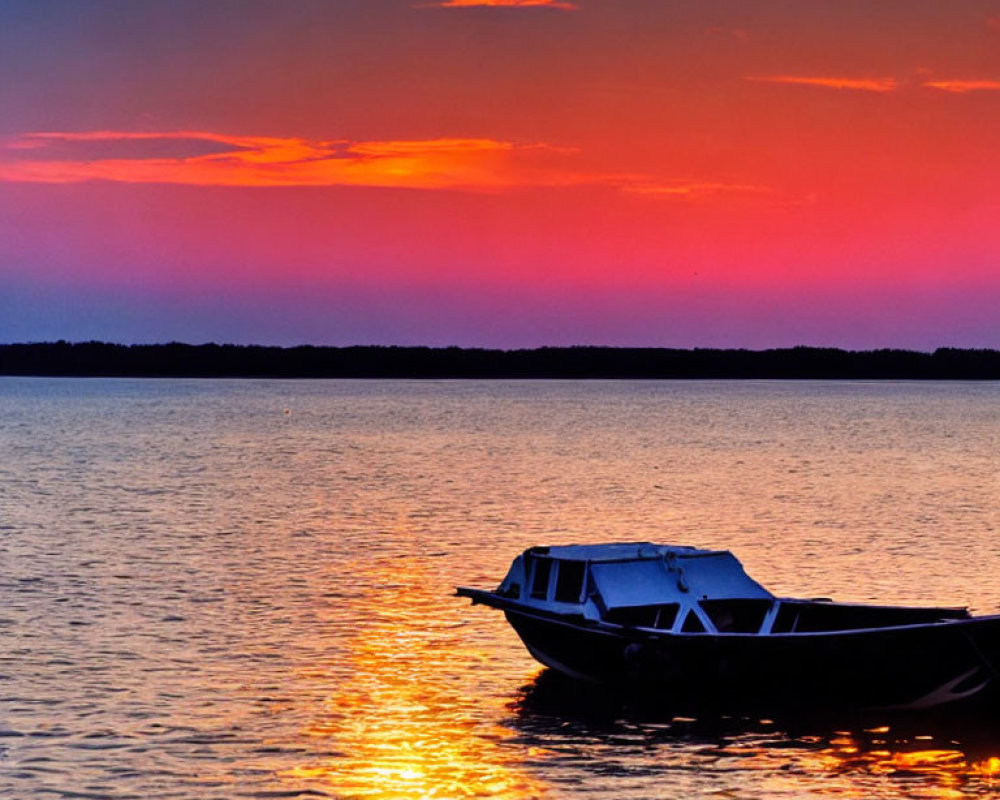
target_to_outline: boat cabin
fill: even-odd
[[[624,544],[574,545],[530,548],[516,558],[495,595],[517,602],[520,607],[555,613],[580,621],[674,633],[778,634],[835,631],[909,624],[968,617],[965,609],[936,609],[839,604],[826,601],[777,598],[747,575],[738,559],[727,551],[641,542]]]

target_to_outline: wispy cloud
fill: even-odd
[[[993,91],[1000,90],[1000,81],[996,80],[939,80],[935,81],[924,81],[923,86],[953,93],[964,93],[976,91]]]
[[[90,180],[224,186],[380,186],[384,187],[498,189],[508,186],[573,182],[573,173],[559,168],[568,151],[542,144],[519,144],[489,139],[444,138],[432,140],[351,142],[339,140],[316,141],[294,138],[231,136],[202,132],[141,133],[105,131],[101,132],[32,133],[7,141],[0,152],[0,180],[60,183]],[[143,157],[114,155],[138,140],[153,146],[169,142],[173,151],[168,158],[147,151]],[[176,157],[179,145],[195,150],[208,145],[222,151]],[[94,146],[100,145],[101,156],[94,156]]]
[[[661,182],[636,182],[622,187],[624,191],[653,198],[681,198],[696,199],[705,198],[722,194],[757,194],[771,191],[766,187],[744,184],[704,181],[688,181],[678,180]]]
[[[883,93],[895,91],[899,85],[897,79],[889,77],[875,78],[828,77],[812,76],[775,75],[773,76],[747,76],[745,80],[755,82],[798,85],[840,90],[850,90]]]
[[[562,10],[571,11],[579,9],[577,4],[563,0],[441,0],[437,2],[427,2],[413,4],[418,8],[454,8],[487,7],[527,8],[540,7],[545,7]]]
[[[816,87],[840,90],[850,90],[880,93],[887,93],[915,86],[953,93],[965,93],[979,91],[993,91],[1000,90],[1000,80],[986,79],[952,79],[908,81],[902,82],[893,77],[860,79],[854,78],[777,75],[775,76],[754,76],[744,77],[747,81]]]
[[[428,140],[368,141],[313,141],[297,138],[234,136],[203,132],[41,132],[0,140],[0,182],[70,183],[99,180],[128,183],[159,183],[197,186],[286,187],[358,186],[433,190],[498,191],[527,187],[605,186],[648,197],[699,198],[730,192],[750,192],[754,187],[696,180],[671,180],[652,175],[588,170],[578,166],[579,150],[545,143],[522,144],[485,138],[443,138]]]

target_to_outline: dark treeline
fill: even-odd
[[[285,348],[275,347],[205,344],[122,345],[97,342],[75,343],[57,342],[0,345],[0,375],[49,376],[369,378],[629,378],[652,379],[701,378],[854,379],[933,379],[1000,380],[1000,351],[941,348],[932,353],[887,349],[860,351],[805,347],[767,350],[628,348],[578,346],[514,350],[378,346],[327,347],[303,346]]]

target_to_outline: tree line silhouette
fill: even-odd
[[[367,346],[329,347],[307,345],[292,347],[220,344],[193,345],[180,343],[129,345],[91,341],[78,343],[59,342],[0,345],[0,374],[30,376],[310,378],[526,378],[607,379],[889,379],[1000,380],[1000,350],[941,348],[931,353],[896,349],[857,351],[803,346],[769,350],[632,348],[584,346],[507,350],[451,347]]]

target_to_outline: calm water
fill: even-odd
[[[494,586],[515,554],[530,544],[645,539],[733,549],[753,576],[780,594],[968,605],[980,612],[1000,611],[1000,387],[996,384],[819,383],[227,382],[0,379],[0,796],[14,798],[488,797],[691,798],[827,797],[866,798],[989,796],[1000,790],[1000,723],[981,730],[877,729],[808,721],[681,718],[579,693],[541,672],[497,614],[452,597],[455,584]]]

